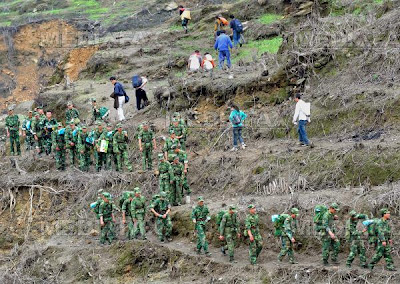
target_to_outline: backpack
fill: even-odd
[[[240,112],[236,112],[236,113],[237,114],[233,115],[232,122],[234,125],[239,125],[241,122],[241,116]]]
[[[128,95],[125,95],[125,103],[128,103],[130,99]]]
[[[143,82],[142,78],[138,75],[134,75],[132,78],[132,84],[134,88],[136,88],[140,87],[143,83]]]
[[[242,23],[237,19],[235,19],[235,26],[234,30],[238,33],[242,33],[244,29]]]
[[[316,231],[318,232],[322,230],[322,218],[325,213],[326,212],[328,211],[328,207],[324,205],[316,205],[314,210],[314,214],[313,221],[314,222]]]
[[[105,107],[100,107],[99,112],[102,119],[104,119],[109,113],[109,109]]]
[[[275,233],[273,234],[277,237],[282,235],[282,233],[283,225],[285,221],[290,215],[286,214],[280,214],[278,215],[273,215],[272,214],[271,219],[273,223],[275,228]]]
[[[362,222],[362,224],[366,227],[368,235],[368,239],[369,243],[374,243],[376,240],[377,236],[376,227],[378,219],[370,219]]]
[[[216,217],[216,223],[218,229],[222,221],[224,214],[225,216],[226,211],[222,210],[220,211],[219,211]]]

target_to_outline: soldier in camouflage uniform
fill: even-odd
[[[179,161],[179,157],[175,156],[172,165],[171,163],[172,173],[172,178],[170,182],[170,201],[173,206],[180,206],[182,202],[182,186],[185,175],[184,174],[184,167]]]
[[[19,115],[15,115],[12,107],[9,107],[8,111],[8,115],[6,118],[5,125],[6,127],[7,137],[9,137],[10,143],[10,155],[14,155],[16,153],[21,156],[20,141],[20,122],[18,116]],[[14,149],[14,144],[15,146],[15,152]]]
[[[143,128],[139,133],[138,137],[139,145],[139,149],[142,153],[142,167],[143,171],[147,171],[145,169],[152,170],[152,149],[156,150],[156,142],[153,131],[149,129],[149,125],[147,121],[143,123]]]
[[[102,196],[103,201],[101,203],[99,207],[100,225],[101,226],[100,241],[101,245],[106,243],[107,240],[110,245],[115,236],[114,227],[115,219],[113,211],[117,209],[116,208],[115,204],[112,202],[110,193],[104,192],[103,191]]]
[[[172,224],[170,216],[171,206],[167,198],[167,194],[165,192],[161,192],[160,197],[153,202],[150,206],[150,209],[156,217],[156,228],[159,239],[162,243],[166,238],[168,241],[172,241],[171,236],[172,228]]]
[[[197,253],[201,255],[201,249],[203,249],[205,254],[208,256],[212,255],[211,254],[208,250],[208,243],[206,237],[206,223],[211,219],[209,215],[209,211],[208,207],[204,205],[204,201],[203,197],[198,197],[198,204],[192,211],[191,217],[194,224],[195,224],[195,228],[197,233]]]
[[[170,192],[170,182],[173,178],[172,169],[171,164],[167,161],[165,159],[162,153],[158,155],[159,161],[158,169],[159,181],[159,186],[160,192],[166,192],[168,196]]]
[[[170,130],[170,137],[166,139],[163,148],[165,159],[168,160],[169,158],[169,156],[174,155],[174,151],[172,148],[174,145],[175,147],[179,144],[179,140],[175,137],[175,134],[173,130]]]
[[[25,136],[25,147],[27,151],[33,150],[35,146],[35,142],[32,130],[32,126],[34,118],[33,117],[33,112],[31,111],[28,112],[28,117],[23,120],[22,125],[22,134],[24,138]]]
[[[377,237],[378,237],[376,251],[368,267],[372,270],[377,263],[379,262],[382,257],[384,257],[386,262],[386,269],[390,271],[396,271],[395,267],[394,267],[392,258],[391,253],[391,247],[393,244],[391,230],[389,223],[390,215],[390,211],[386,208],[380,209],[380,212],[382,217],[377,223],[375,228]]]
[[[98,172],[101,170],[102,166],[106,164],[106,153],[100,152],[101,138],[106,131],[103,128],[103,124],[99,121],[96,122],[97,127],[93,133],[94,143],[95,143],[94,154],[94,158],[96,170]]]
[[[346,264],[347,267],[351,267],[352,262],[358,253],[360,258],[360,263],[363,268],[367,268],[366,261],[364,241],[361,238],[361,232],[357,228],[357,224],[359,220],[363,220],[367,218],[367,215],[363,214],[358,214],[353,210],[349,213],[350,217],[346,223],[346,239],[350,245],[350,253],[347,259]]]
[[[175,120],[179,121],[179,125],[180,125],[186,128],[187,130],[187,126],[185,121],[181,116],[179,112],[174,112],[172,119],[172,121],[170,124],[171,127],[174,124],[172,123],[174,119]]]
[[[69,154],[70,162],[70,166],[75,165],[75,161],[79,158],[78,143],[79,129],[76,125],[74,121],[72,121],[66,129],[65,133],[66,147]]]
[[[125,199],[122,206],[121,211],[122,209],[122,220],[123,224],[126,224],[126,217],[128,217],[128,224],[127,239],[131,240],[135,238],[134,230],[134,226],[131,213],[131,203],[133,199],[134,195],[134,191],[127,191],[122,193]]]
[[[75,109],[73,104],[70,100],[67,104],[67,108],[65,116],[66,118],[66,123],[71,123],[69,122],[76,120],[74,119],[79,119],[79,112],[76,108]]]
[[[178,139],[182,149],[185,150],[186,138],[186,128],[184,125],[180,124],[178,119],[173,119],[173,122],[169,129],[169,130],[174,132],[176,137],[176,139]]]
[[[40,122],[44,125],[42,127],[44,131],[43,138],[43,140],[45,151],[47,155],[51,154],[52,144],[52,134],[53,130],[55,130],[58,124],[56,120],[52,116],[52,112],[47,110],[46,114],[46,118]]]
[[[255,265],[257,261],[257,259],[262,250],[263,246],[262,244],[263,240],[259,229],[259,217],[257,213],[256,212],[256,207],[252,204],[248,206],[249,210],[249,214],[246,216],[245,225],[245,231],[246,235],[249,237],[250,243],[249,252],[250,260],[251,265]]]
[[[35,146],[36,150],[39,155],[44,152],[44,148],[43,137],[42,138],[43,132],[43,124],[41,123],[40,114],[37,112],[35,112],[34,115],[34,119],[32,123],[32,133],[35,140]]]
[[[104,107],[105,106],[99,108],[97,105],[96,99],[94,98],[92,98],[92,118],[93,122],[102,120],[107,122],[108,119],[107,119],[110,112],[108,108]]]
[[[107,124],[107,131],[106,131],[100,136],[99,141],[104,140],[108,142],[108,146],[107,153],[105,153],[105,161],[107,171],[112,169],[112,163],[116,164],[116,160],[115,156],[113,152],[113,137],[115,132],[111,124]]]
[[[235,244],[234,240],[235,234],[239,240],[240,238],[239,227],[240,225],[237,219],[237,215],[235,211],[235,206],[230,204],[228,212],[223,215],[219,228],[219,235],[220,233],[219,239],[222,241],[226,240],[226,245],[221,248],[222,253],[225,254],[225,251],[228,250],[229,258],[229,262],[234,262],[234,252]]]
[[[295,234],[298,226],[297,222],[297,218],[299,214],[299,210],[297,208],[293,208],[291,209],[291,213],[285,220],[283,226],[283,233],[280,237],[282,246],[278,259],[280,261],[282,261],[283,257],[287,254],[289,257],[289,261],[292,265],[293,264],[299,263],[294,260],[294,256],[293,245],[296,241],[294,237]]]
[[[340,246],[340,242],[338,238],[337,238],[335,234],[336,230],[336,227],[334,223],[335,217],[336,212],[339,211],[339,206],[334,202],[324,214],[322,218],[322,230],[320,231],[320,235],[322,243],[322,254],[323,264],[327,267],[330,253],[330,250],[332,250],[332,254],[331,259],[334,264],[338,264],[337,258],[339,251]]]
[[[128,170],[128,171],[132,172],[132,166],[130,160],[129,162],[128,148],[128,144],[129,140],[128,137],[127,132],[122,130],[122,124],[118,123],[120,124],[117,124],[117,133],[116,131],[113,137],[113,151],[116,156],[117,164],[116,170],[121,172],[122,168],[122,161],[123,159],[125,165]]]
[[[57,124],[58,129],[53,131],[52,134],[52,149],[55,153],[56,165],[56,169],[64,171],[66,166],[66,154],[66,147],[65,132],[65,128],[61,128],[64,126],[60,123]]]
[[[191,193],[187,178],[188,172],[188,160],[186,152],[182,150],[179,144],[175,146],[174,153],[174,154],[178,156],[179,158],[179,162],[183,164],[184,166],[184,178],[182,188],[182,197],[184,197],[184,191],[186,191],[186,193],[189,197]]]
[[[135,225],[136,225],[134,231],[134,235],[136,238],[140,232],[141,237],[143,240],[147,239],[146,237],[145,224],[146,202],[146,198],[143,196],[141,196],[141,192],[139,188],[135,188],[135,196],[132,201],[131,204],[131,215]]]
[[[78,136],[78,140],[79,162],[79,166],[81,171],[89,171],[89,167],[91,163],[91,152],[93,148],[93,142],[91,138],[86,125],[82,125],[82,129],[79,133]]]

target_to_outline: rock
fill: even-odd
[[[71,63],[66,63],[64,67],[64,70],[67,70],[73,67],[75,65]]]
[[[163,9],[166,11],[170,11],[175,10],[179,7],[178,6],[176,2],[171,2],[165,5],[167,6]]]
[[[266,0],[257,0],[258,4],[262,6],[267,4],[268,1]]]
[[[89,234],[92,236],[98,236],[99,234],[99,232],[97,230],[93,229],[92,229]]]

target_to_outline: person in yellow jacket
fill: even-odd
[[[182,22],[182,26],[185,31],[186,35],[188,32],[188,27],[187,29],[188,24],[191,19],[190,11],[182,6],[183,5],[179,5],[178,7],[179,13],[181,17]]]

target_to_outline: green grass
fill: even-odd
[[[239,49],[239,53],[235,56],[233,56],[232,62],[236,64],[239,60],[243,60],[246,61],[251,60],[253,56],[259,58],[262,54],[266,53],[277,54],[278,51],[281,45],[283,40],[282,37],[274,37],[276,38],[254,41],[249,41],[248,43],[244,44],[242,48]]]
[[[281,15],[268,13],[263,15],[259,18],[259,21],[263,24],[268,25],[278,21],[284,18],[283,17],[282,15]]]

